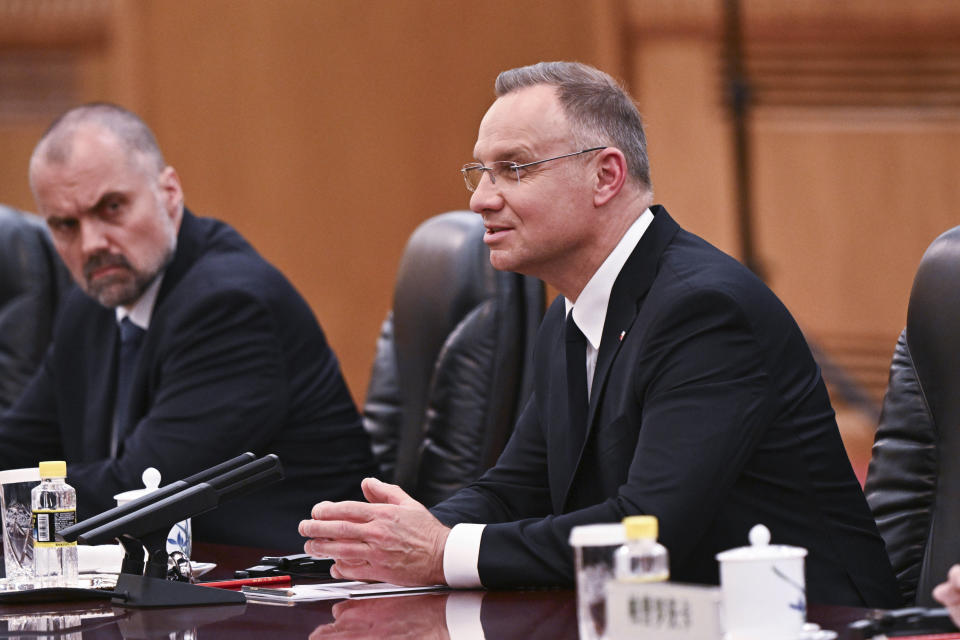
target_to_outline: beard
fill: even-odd
[[[105,251],[91,256],[84,265],[83,270],[84,279],[83,288],[86,293],[105,307],[132,306],[162,271],[168,266],[173,256],[173,248],[169,247],[161,254],[155,264],[144,270],[137,270],[123,254],[112,254]],[[94,278],[96,271],[112,266],[117,269],[109,274]]]

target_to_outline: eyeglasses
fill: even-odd
[[[506,183],[512,184],[520,181],[520,171],[528,167],[560,159],[579,155],[590,152],[606,149],[606,146],[598,146],[546,159],[520,164],[510,161],[493,161],[489,167],[477,162],[465,164],[461,169],[467,189],[471,192],[476,191],[485,172],[489,174],[491,182],[496,185],[497,180],[502,180]]]

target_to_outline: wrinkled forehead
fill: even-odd
[[[91,207],[107,192],[131,192],[150,183],[149,164],[121,144],[108,131],[105,136],[97,132],[87,132],[74,136],[69,141],[68,154],[46,154],[41,146],[30,162],[30,182],[41,213],[52,212],[63,212]]]
[[[547,85],[537,85],[517,90],[500,97],[491,106],[481,120],[473,157],[482,162],[501,160],[529,160],[534,159],[557,148],[564,148],[572,137],[568,120],[557,98],[555,87]]]

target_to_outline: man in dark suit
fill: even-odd
[[[544,317],[535,347],[534,391],[497,465],[477,481],[427,512],[397,488],[369,479],[362,485],[369,503],[319,503],[301,527],[308,551],[336,556],[335,575],[361,579],[492,587],[570,585],[573,580],[572,554],[567,541],[572,527],[646,513],[659,517],[662,543],[669,549],[672,580],[707,583],[718,582],[717,551],[746,544],[750,527],[761,522],[771,529],[773,542],[807,548],[807,595],[812,602],[893,607],[899,601],[884,546],[845,454],[820,372],[795,322],[770,290],[741,264],[678,226],[662,207],[653,206],[643,129],[634,104],[612,79],[595,69],[574,63],[545,63],[504,72],[497,80],[497,99],[481,121],[474,162],[463,167],[473,210],[484,217],[493,266],[540,277],[562,293]]]
[[[334,500],[355,497],[360,479],[373,471],[372,454],[336,359],[310,309],[282,274],[262,259],[244,239],[225,223],[195,216],[185,209],[177,171],[165,163],[152,133],[137,116],[112,104],[78,106],[57,120],[38,143],[30,163],[30,179],[39,212],[52,232],[54,245],[79,287],[67,297],[41,369],[15,405],[0,418],[0,468],[29,466],[45,459],[66,459],[69,481],[78,491],[78,516],[82,519],[115,505],[112,495],[142,486],[141,473],[149,465],[158,468],[168,483],[245,452],[278,454],[285,470],[285,480],[224,504],[194,521],[195,540],[296,549],[295,525],[318,492]]]

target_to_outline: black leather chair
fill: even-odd
[[[483,240],[484,228],[479,215],[461,211],[438,215],[421,224],[410,237],[399,266],[392,309],[382,326],[364,409],[364,424],[371,436],[383,479],[396,483],[429,507],[479,476],[495,462],[513,428],[513,424],[531,389],[532,342],[545,309],[544,285],[537,279],[492,269]]]
[[[8,407],[17,399],[39,364],[50,340],[55,314],[62,296],[69,286],[71,281],[67,271],[54,250],[45,226],[38,218],[0,204],[0,411]]]
[[[923,256],[912,287],[907,313],[907,324],[898,341],[891,365],[889,381],[864,490],[883,537],[907,604],[932,605],[931,589],[945,579],[949,566],[960,561],[960,227],[955,227],[934,240]]]

